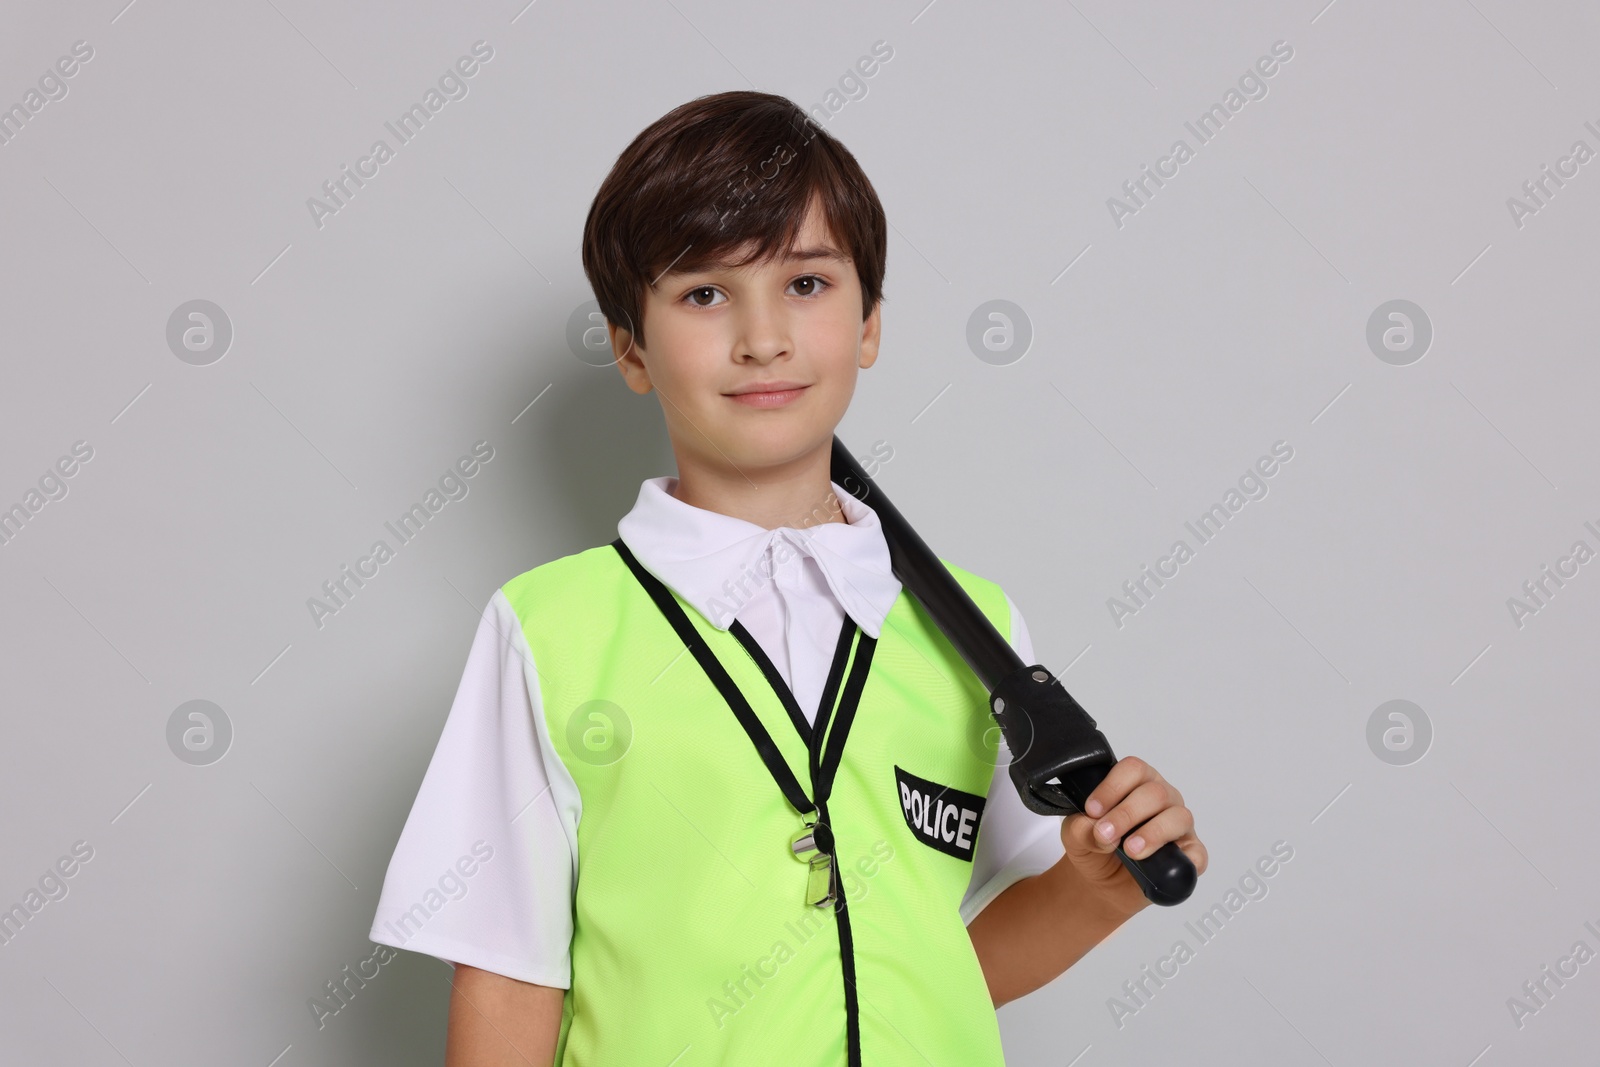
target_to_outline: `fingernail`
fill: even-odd
[[[1110,839],[1115,830],[1114,825],[1107,821],[1098,824],[1097,831],[1102,838]]]
[[[1099,817],[1103,812],[1103,804],[1097,799],[1091,799],[1086,803],[1087,813],[1092,817]]]
[[[1142,837],[1135,836],[1125,841],[1125,851],[1130,854],[1140,850],[1145,846]]]

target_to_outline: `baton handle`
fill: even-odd
[[[885,535],[894,575],[920,605],[989,692],[989,708],[1014,758],[1008,771],[1024,805],[1038,814],[1060,816],[1083,813],[1082,805],[1117,762],[1110,745],[1093,720],[1052,673],[1041,664],[1025,665],[946,567],[889,500],[835,435],[832,442],[831,479],[874,510]],[[1175,843],[1170,841],[1142,860],[1131,859],[1120,842],[1116,854],[1150,902],[1168,907],[1189,898],[1197,881],[1196,867]]]

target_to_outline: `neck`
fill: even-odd
[[[755,469],[714,466],[680,454],[674,497],[692,506],[749,521],[768,530],[781,527],[802,528],[830,522],[846,522],[830,482],[831,440],[824,446],[785,465]]]

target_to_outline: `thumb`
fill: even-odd
[[[1115,847],[1116,842],[1102,842],[1094,836],[1094,828],[1098,820],[1080,813],[1064,817],[1062,828],[1062,842],[1068,850],[1080,854],[1105,852]]]

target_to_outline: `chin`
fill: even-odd
[[[740,467],[774,467],[803,460],[819,448],[831,448],[832,432],[830,428],[813,425],[783,424],[762,427],[753,432],[730,434],[719,445],[729,458]]]

